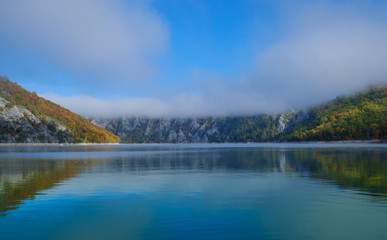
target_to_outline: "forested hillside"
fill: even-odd
[[[62,142],[85,142],[106,143],[110,142],[135,143],[213,143],[236,142],[313,141],[360,140],[387,140],[387,86],[374,87],[365,92],[359,93],[349,97],[339,97],[327,103],[313,107],[306,112],[292,110],[285,113],[274,115],[260,114],[255,116],[237,117],[177,118],[154,119],[143,117],[124,117],[116,119],[90,119],[91,122],[80,116],[58,105],[24,89],[17,84],[9,81],[7,77],[0,77],[0,142],[19,143],[37,142],[41,143]]]
[[[16,83],[12,82],[6,77],[0,77],[0,142],[92,142],[99,143],[118,142],[119,138],[113,134],[91,123],[82,117],[52,102],[40,97],[34,92],[30,92],[24,89]]]
[[[323,141],[346,140],[387,140],[387,86],[373,87],[365,92],[348,97],[339,97],[325,104],[313,107],[305,112],[292,110],[278,115],[272,115],[260,114],[255,116],[241,117],[178,118],[170,119],[155,119],[143,117],[137,117],[113,119],[90,119],[96,124],[119,136],[124,143],[205,143],[228,142],[262,142],[295,141]]]
[[[321,141],[344,140],[370,140],[374,139],[387,140],[387,86],[381,86],[379,87],[374,87],[365,92],[349,97],[339,97],[328,103],[311,108],[308,113],[310,117],[301,122],[297,123],[280,137],[282,141]]]

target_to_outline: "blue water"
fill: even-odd
[[[211,144],[207,145],[142,145],[88,146],[0,147],[0,239],[387,239],[387,145],[363,144]]]

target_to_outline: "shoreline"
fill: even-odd
[[[340,140],[336,141],[306,141],[288,142],[280,142],[283,143],[323,143],[330,144],[328,143],[334,144],[341,143],[345,144],[346,143],[367,143],[374,144],[372,143],[379,144],[386,144],[387,142],[387,141],[379,140]]]
[[[106,146],[113,145],[111,146],[128,145],[148,145],[146,144],[153,145],[182,145],[186,144],[187,145],[191,144],[193,145],[198,144],[207,145],[220,144],[218,145],[227,144],[284,144],[340,144],[387,144],[387,141],[379,140],[343,140],[339,141],[305,141],[283,142],[234,142],[212,143],[0,143],[0,147],[4,146]]]
[[[100,145],[120,145],[120,143],[0,143],[0,146],[83,146]]]

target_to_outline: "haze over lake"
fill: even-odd
[[[382,144],[184,144],[180,145],[54,146],[0,146],[0,233],[1,239],[384,239],[387,235],[387,146]]]

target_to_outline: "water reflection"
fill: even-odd
[[[71,160],[39,160],[17,159],[0,159],[0,212],[5,212],[12,209],[16,209],[19,205],[23,203],[23,200],[32,199],[43,190],[49,189],[54,187],[63,181],[76,176],[86,168],[83,167],[95,165],[93,161],[78,161],[73,159]]]
[[[99,146],[69,147],[65,148],[57,147],[30,147],[26,148],[18,147],[4,149],[0,149],[0,212],[5,213],[11,209],[15,209],[27,199],[32,199],[43,191],[54,187],[64,181],[75,177],[82,173],[91,173],[102,172],[109,173],[122,172],[130,174],[145,174],[149,172],[170,173],[181,171],[206,173],[231,171],[246,172],[274,172],[324,180],[343,187],[379,195],[383,197],[387,196],[387,150],[383,147],[357,148],[334,148],[310,147],[306,148],[266,147],[217,147],[165,146],[154,145],[150,146]]]

